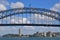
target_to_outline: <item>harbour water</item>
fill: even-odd
[[[49,38],[45,37],[47,38],[39,37],[34,37],[22,38],[16,38],[18,37],[12,38],[5,38],[1,37],[0,40],[60,40],[60,38],[54,38],[56,37],[52,38]]]

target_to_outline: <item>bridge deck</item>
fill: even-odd
[[[50,27],[60,27],[60,25],[52,24],[0,24],[0,26],[39,26]]]

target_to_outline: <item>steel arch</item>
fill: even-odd
[[[1,15],[0,16],[1,16],[0,19],[1,19],[14,15],[21,13],[24,14],[24,13],[37,14],[44,15],[55,19],[59,21],[60,21],[60,13],[55,11],[50,10],[43,8],[17,8],[8,10],[0,11],[0,14],[3,14]],[[34,26],[59,26],[60,28],[60,25],[51,24],[53,25],[49,24],[7,24],[9,25],[5,24],[0,24],[0,26],[4,26],[2,25],[7,26],[11,25],[9,26],[13,25],[11,26],[18,25],[16,26],[22,25],[20,26],[24,25],[28,25],[31,26],[29,25]],[[49,13],[50,13],[50,14],[49,15]],[[5,15],[4,16],[4,14],[5,14]]]
[[[0,15],[2,12],[3,14],[6,13],[6,15],[5,16],[1,16],[0,19],[2,19],[9,16],[11,16],[16,14],[19,14],[19,13],[35,13],[36,14],[44,15],[49,17],[52,17],[53,18],[60,21],[60,13],[55,11],[49,10],[48,9],[44,9],[44,8],[15,8],[16,9],[4,10],[4,11],[0,11]],[[7,15],[8,12],[11,12]],[[48,13],[44,13],[44,12],[48,12]],[[22,11],[22,12],[19,12],[19,11]],[[49,14],[50,13],[50,14]]]

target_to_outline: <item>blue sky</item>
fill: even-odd
[[[32,7],[35,8],[44,8],[56,11],[59,11],[60,9],[60,0],[1,0],[0,3],[0,10],[6,10],[13,8],[20,7],[30,7],[29,5],[31,4],[31,8]],[[41,27],[31,27],[33,26],[29,27],[31,26],[27,27],[29,26],[20,27],[16,26],[17,27],[0,27],[1,33],[0,31],[1,36],[2,34],[15,33],[13,34],[18,33],[18,29],[21,28],[22,30],[23,35],[24,34],[31,34],[38,31],[39,32],[46,32],[46,30],[55,32],[59,32],[60,28],[56,27],[58,28],[48,27],[50,28],[46,27],[47,28]],[[22,4],[21,5],[21,3],[22,3]],[[18,4],[19,4],[19,5],[18,6]],[[1,9],[1,8],[2,8],[3,9]],[[26,18],[25,19],[26,21]],[[56,20],[55,19],[55,21],[56,21]],[[30,29],[29,30],[29,28],[30,28]],[[36,30],[36,28],[37,28],[37,29]],[[7,29],[7,30],[6,31],[6,29]],[[32,29],[32,30],[31,31],[31,29]],[[43,29],[43,30],[42,31],[42,29]],[[28,32],[29,33],[27,33],[27,32]]]
[[[25,7],[29,7],[29,5],[30,3],[32,7],[43,8],[51,9],[49,8],[53,7],[53,5],[57,4],[55,3],[60,3],[60,0],[15,0],[17,1],[14,0],[10,1],[12,0],[7,0],[11,3],[12,2],[17,3],[15,2],[20,2],[24,3]]]

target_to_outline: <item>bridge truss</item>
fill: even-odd
[[[7,10],[1,11],[0,12],[0,26],[48,26],[57,27],[55,26],[60,27],[60,23],[59,25],[60,19],[60,13],[55,11],[50,10],[43,8],[16,8],[14,9]],[[57,21],[57,22],[56,23],[56,21]]]

